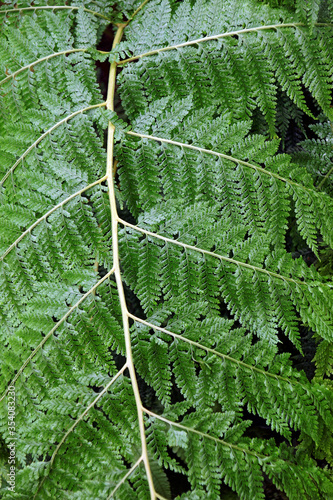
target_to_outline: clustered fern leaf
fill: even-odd
[[[241,500],[265,499],[265,477],[292,500],[329,499],[333,497],[333,403],[331,377],[333,371],[332,202],[332,54],[333,5],[331,0],[296,1],[174,0],[58,2],[39,0],[32,2],[4,2],[0,8],[0,152],[1,235],[0,244],[1,392],[1,494],[3,499],[219,499],[230,487]],[[303,352],[302,325],[312,330],[317,347],[315,378],[308,377],[279,346],[289,342],[294,352]],[[306,138],[290,156],[280,146],[292,121],[304,129],[304,119],[320,118],[312,127],[319,139]],[[8,392],[14,385],[16,394],[15,439],[16,447],[15,484],[10,483],[7,450],[13,439],[8,424]],[[290,252],[290,236],[309,247],[319,262],[311,267]],[[108,95],[104,101],[96,79],[96,60],[110,60]],[[110,22],[115,36],[109,53],[97,50],[102,34]],[[255,435],[253,423],[257,417],[272,431],[271,438]],[[169,475],[186,476],[183,489],[175,491]]]

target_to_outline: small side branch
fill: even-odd
[[[100,179],[82,189],[71,195],[67,198],[52,208],[36,221],[16,239],[0,257],[0,262],[4,260],[7,255],[12,251],[23,238],[27,235],[41,222],[46,219],[54,212],[59,208],[63,207],[67,203],[91,188],[102,183],[102,182],[106,180],[106,175]]]
[[[7,172],[3,178],[1,179],[0,184],[2,186],[6,180],[14,171],[24,158],[40,143],[43,139],[49,135],[56,129],[60,126],[76,116],[85,112],[91,110],[106,106],[106,102],[103,103],[92,105],[72,113],[61,120],[54,125],[39,137],[20,157],[15,163]]]
[[[26,70],[38,64],[59,56],[64,55],[65,55],[77,52],[85,52],[88,50],[83,48],[82,49],[78,48],[80,49],[71,49],[54,53],[39,59],[25,66],[24,66],[17,70],[12,73],[2,80],[0,82],[0,86],[11,79],[16,77],[17,75]]]
[[[122,66],[130,62],[138,60],[148,56],[155,55],[167,51],[173,50],[177,50],[182,48],[199,44],[204,42],[217,40],[229,37],[240,36],[247,33],[256,33],[261,31],[274,30],[285,28],[295,28],[299,26],[305,26],[305,23],[285,23],[283,24],[278,24],[249,28],[225,33],[188,41],[183,43],[171,46],[164,47],[143,53],[123,60],[118,62],[118,66]],[[315,26],[329,27],[333,26],[331,23],[316,23]]]
[[[239,261],[235,260],[235,259],[220,255],[213,252],[178,241],[158,234],[144,229],[134,225],[122,219],[119,219],[119,223],[123,225],[141,233],[166,242],[179,246],[185,249],[191,250],[196,252],[216,258],[223,261],[228,262],[239,267],[241,267],[264,274],[272,278],[276,278],[288,283],[291,283],[300,286],[304,286],[308,287],[312,284],[304,281],[296,280],[280,274]],[[322,286],[326,286],[331,287],[331,285],[325,283],[321,283]],[[316,282],[314,286],[318,286]]]
[[[317,187],[318,190],[320,191],[323,187],[326,182],[333,173],[333,167],[331,167],[331,169],[327,172],[325,176],[321,181],[319,185]]]
[[[264,376],[272,378],[276,380],[280,380],[290,384],[296,383],[302,385],[298,382],[293,382],[289,379],[276,374],[271,373],[248,364],[234,358],[230,356],[219,352],[214,349],[207,347],[197,342],[158,326],[152,324],[129,313],[129,317],[133,319],[134,321],[142,324],[148,326],[148,327],[166,334],[174,338],[189,344],[196,348],[200,349],[217,356],[230,362],[242,367],[250,372],[256,372]]]
[[[100,280],[87,292],[79,299],[55,325],[48,333],[30,355],[18,371],[17,373],[10,383],[8,387],[14,385],[26,367],[34,357],[47,341],[65,320],[70,316],[73,311],[77,309],[86,298],[90,295],[107,279],[114,273],[115,269],[113,268]],[[6,390],[0,399],[0,403],[7,394],[9,389],[7,388]]]
[[[260,459],[268,458],[263,455],[256,453],[244,448],[242,448],[234,444],[229,443],[219,438],[214,437],[206,433],[199,431],[195,429],[181,424],[170,420],[155,413],[143,407],[143,411],[147,414],[158,420],[162,421],[171,426],[176,427],[185,431],[191,433],[198,435],[203,438],[208,439],[224,446],[230,449],[234,449],[242,453],[254,456]]]
[[[285,178],[266,169],[259,166],[231,156],[211,150],[176,141],[149,135],[137,133],[130,131],[125,132],[129,135],[155,141],[172,145],[182,148],[191,150],[225,159],[232,162],[236,164],[242,165],[246,167],[261,173],[272,178],[274,178],[287,184],[298,187],[304,190],[309,192],[314,191],[306,187],[291,180]]]
[[[126,369],[128,364],[125,364],[110,381],[105,387],[92,402],[88,406],[75,421],[65,434],[57,446],[51,457],[49,464],[49,468],[48,473],[49,474],[54,462],[55,458],[59,451],[61,447],[64,443],[71,432],[73,432],[75,428],[79,423],[88,413],[102,397]],[[44,477],[39,486],[33,498],[36,499],[38,493],[48,476],[44,476]]]
[[[130,476],[134,471],[140,464],[143,460],[143,458],[141,455],[140,457],[137,461],[128,471],[118,483],[107,498],[107,500],[111,500],[112,499],[114,495],[121,486]]]
[[[127,22],[126,24],[127,24],[134,19],[134,18],[142,9],[149,1],[150,0],[144,0],[141,4],[134,12],[132,16]]]

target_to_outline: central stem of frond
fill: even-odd
[[[106,173],[108,186],[112,225],[112,235],[113,263],[122,314],[126,351],[126,358],[137,409],[142,451],[141,457],[145,467],[150,491],[151,499],[154,500],[156,496],[149,461],[145,431],[143,407],[136,376],[133,358],[131,341],[129,323],[129,317],[120,269],[118,235],[118,227],[119,217],[117,212],[113,174],[114,148],[114,137],[115,127],[110,121],[108,127],[107,152],[107,166]],[[117,63],[113,62],[110,68],[108,88],[106,104],[107,109],[114,111],[114,101],[116,81]],[[113,43],[113,49],[119,43],[122,37],[124,29],[129,22],[119,25]]]

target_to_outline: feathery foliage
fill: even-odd
[[[333,237],[332,162],[333,4],[331,0],[244,0],[189,0],[52,1],[7,1],[0,6],[0,163],[1,223],[0,238],[1,402],[0,406],[2,499],[219,499],[231,488],[241,500],[265,499],[264,477],[293,500],[331,499],[333,495],[333,402],[331,376],[333,372]],[[7,447],[14,440],[8,425],[8,392],[16,386],[16,488],[9,484]],[[314,378],[298,368],[291,353],[304,353],[304,327],[314,333],[316,370]],[[307,138],[291,156],[282,148],[292,122],[304,130],[306,119],[319,139]],[[95,76],[98,60],[111,61],[107,97],[104,101]],[[302,244],[314,254],[318,264],[309,267],[302,257],[295,258],[291,247]],[[97,49],[103,33],[111,22],[114,33],[113,47],[106,53]],[[258,419],[271,431],[270,438],[255,433]],[[186,478],[177,492],[169,477]]]

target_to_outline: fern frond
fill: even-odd
[[[268,480],[294,500],[331,499],[333,492],[331,473],[333,412],[332,383],[333,296],[329,259],[332,245],[331,148],[332,29],[331,2],[315,0],[302,6],[300,1],[220,0],[136,0],[67,2],[10,0],[0,7],[0,170],[1,174],[0,309],[1,372],[0,427],[1,436],[0,489],[2,498],[127,499],[220,498],[229,487],[243,500],[264,499]],[[292,157],[284,153],[292,122],[308,133],[306,114],[313,119],[319,109],[321,123],[312,127],[320,138],[293,145],[300,151]],[[16,486],[9,490],[6,448],[13,439],[7,408],[16,387]],[[102,98],[94,65],[110,60],[107,96]],[[110,45],[98,51],[103,32]],[[295,352],[305,353],[307,363],[299,363]],[[172,479],[184,476],[182,492]],[[311,254],[315,264],[298,256]]]

